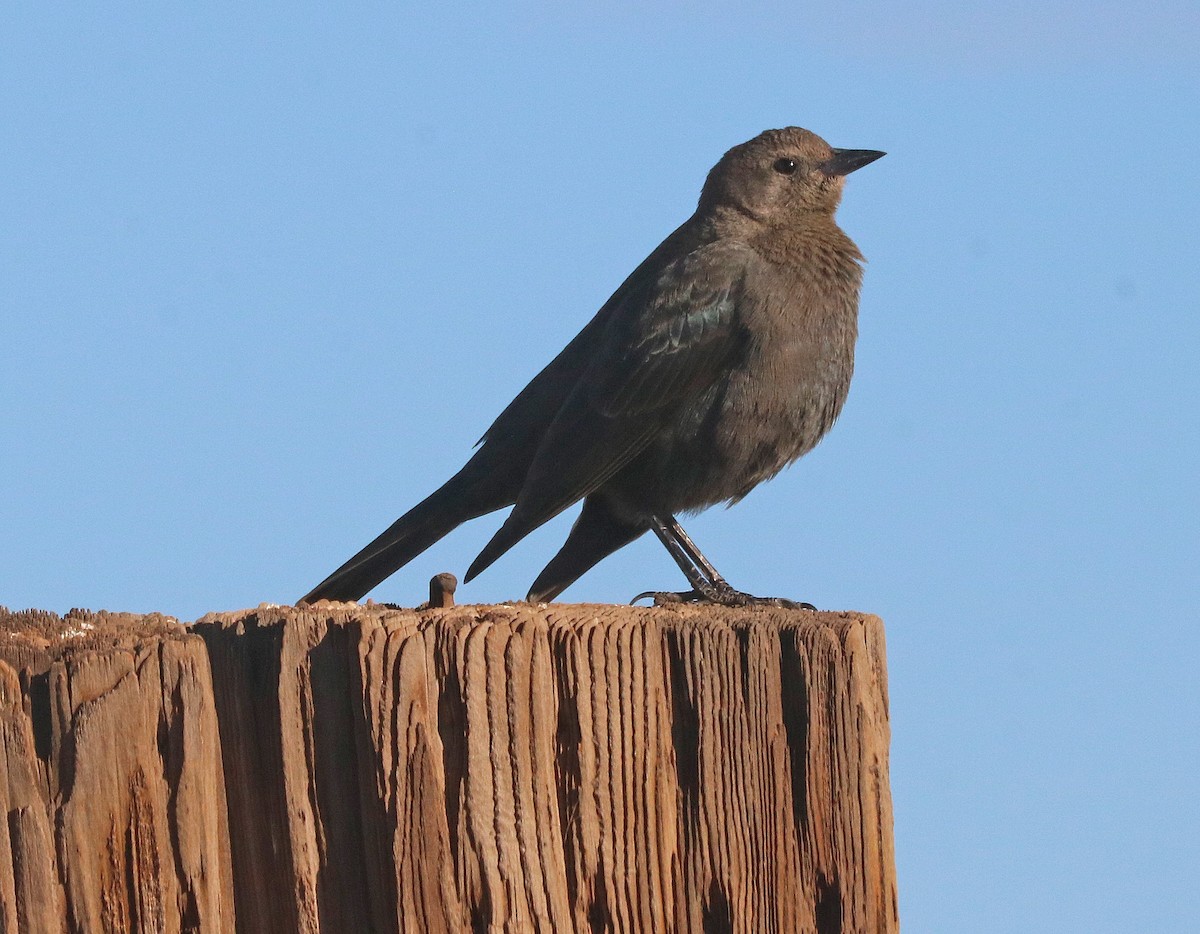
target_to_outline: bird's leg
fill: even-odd
[[[813,605],[776,597],[757,597],[734,589],[719,573],[712,564],[701,552],[674,517],[668,514],[664,517],[652,516],[651,527],[693,587],[690,592],[645,592],[638,595],[632,602],[648,597],[653,599],[655,605],[678,602],[705,602],[728,606],[768,605],[781,607],[814,609]]]
[[[634,598],[634,602],[645,597],[654,597],[655,603],[705,599],[715,602],[718,594],[717,585],[707,574],[712,573],[721,583],[725,583],[712,566],[685,535],[686,545],[675,536],[669,526],[656,515],[652,520],[652,528],[694,589],[690,594],[666,594],[655,592],[645,592]],[[678,527],[673,517],[669,520]]]
[[[729,587],[727,583],[711,563],[700,551],[673,515],[668,514],[665,520],[661,520],[662,532],[656,526],[655,530],[665,545],[670,540],[681,549],[696,568],[700,570],[710,583],[717,587]],[[668,551],[672,547],[668,544]]]

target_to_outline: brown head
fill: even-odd
[[[783,222],[798,215],[813,212],[832,217],[840,200],[846,175],[884,155],[880,151],[835,149],[818,136],[798,126],[764,132],[752,139],[729,150],[709,173],[700,198],[699,210],[732,209],[768,224]]]

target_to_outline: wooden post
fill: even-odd
[[[898,930],[889,785],[886,677],[882,623],[874,616],[794,610],[572,605],[454,606],[416,610],[323,603],[211,615],[186,628],[157,616],[0,614],[0,794],[10,819],[0,834],[0,927],[7,931],[74,930],[312,932],[403,931],[889,932]]]
[[[168,617],[73,612],[64,618],[38,611],[14,614],[0,610],[0,804],[9,819],[0,830],[0,929],[6,934],[69,931],[173,932],[234,930],[233,892],[221,755],[205,643]]]

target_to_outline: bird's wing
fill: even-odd
[[[592,358],[541,441],[511,515],[469,570],[468,580],[525,535],[600,486],[641,452],[656,434],[669,427],[683,406],[718,380],[745,341],[737,312],[743,283],[753,252],[737,242],[705,245],[668,264],[642,288],[630,291],[608,322]]]
[[[698,245],[695,226],[690,219],[662,241],[614,292],[588,324],[568,344],[503,410],[480,440],[485,448],[490,445],[502,449],[502,459],[522,461],[521,476],[525,474],[545,433],[579,380],[580,375],[595,357],[596,349],[602,345],[607,328],[619,310],[626,306],[631,292],[645,293],[645,283],[653,281],[670,262],[668,258],[686,253]]]

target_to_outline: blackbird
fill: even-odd
[[[848,174],[885,155],[880,151],[837,149],[804,128],[768,130],[727,152],[707,175],[696,211],[639,265],[573,340],[502,410],[462,469],[304,596],[301,602],[357,599],[464,521],[513,505],[513,510],[467,571],[468,582],[527,534],[582,499],[582,510],[563,546],[532,584],[527,600],[549,602],[603,558],[652,529],[688,578],[690,591],[643,593],[657,602],[693,600],[732,605],[798,605],[784,598],[758,597],[733,589],[689,539],[674,516],[737,500],[813,448],[839,417],[852,376],[863,256],[833,220]]]

